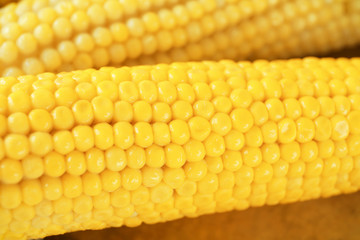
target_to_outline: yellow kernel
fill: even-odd
[[[318,99],[320,106],[320,114],[326,117],[330,117],[334,115],[335,113],[335,103],[332,98],[326,97],[320,97]]]
[[[171,143],[165,147],[165,149],[166,163],[165,161],[166,166],[167,166],[171,168],[179,168],[183,166],[185,164],[186,160],[186,155],[183,148],[179,145],[172,143]]]
[[[232,108],[232,104],[229,98],[224,96],[217,96],[219,97],[215,97],[212,101],[212,105],[213,103],[216,112],[226,113],[228,114],[230,112]]]
[[[22,166],[20,161],[11,159],[3,159],[0,163],[0,171],[1,175],[0,179],[2,183],[7,184],[15,184],[19,182],[23,177],[23,171]]]
[[[332,140],[328,139],[329,140],[322,141],[318,143],[318,150],[319,157],[324,159],[330,157],[334,154],[335,148],[334,142]]]
[[[182,120],[186,121],[187,120],[193,116],[193,109],[190,103],[182,100],[178,101],[176,101],[172,106],[172,114],[173,118]]]
[[[207,173],[207,166],[205,161],[203,160],[195,162],[189,162],[185,164],[184,168],[185,174],[190,181],[198,181],[202,179]]]
[[[72,135],[71,132],[67,131],[59,131],[55,133],[54,134],[53,136],[54,150],[61,154],[65,154],[69,153],[74,150],[75,146],[74,140]]]
[[[350,131],[351,134],[359,134],[360,132],[360,128],[358,123],[360,122],[360,111],[358,110],[353,110],[355,111],[351,111],[347,117],[348,123],[349,123]]]
[[[313,121],[307,118],[301,117],[296,121],[297,129],[297,135],[296,139],[301,143],[308,142],[312,140],[314,138],[315,134],[315,126]]]
[[[12,92],[8,97],[8,108],[11,113],[20,112],[27,113],[30,111],[31,107],[31,101],[29,96],[25,92],[19,91],[15,91],[17,92]]]
[[[153,130],[153,137],[154,143],[155,143],[160,146],[163,146],[171,142],[171,137],[170,130],[168,124],[159,122],[157,122],[152,125]]]
[[[8,116],[7,121],[7,127],[10,133],[26,134],[29,133],[30,129],[30,126],[28,118],[26,114],[19,112],[15,113],[14,113]],[[2,124],[1,124],[5,129],[6,127],[6,123]],[[6,133],[6,130],[2,131],[0,132]],[[4,117],[4,122],[6,121]]]
[[[68,174],[64,174],[62,177],[63,188],[64,196],[68,198],[75,198],[80,196],[82,192],[83,188],[81,177],[79,176],[72,175]]]
[[[191,135],[191,137],[199,141],[202,141],[206,139],[209,135],[211,131],[211,126],[209,122],[205,119],[201,117],[193,117],[188,122]]]
[[[195,92],[196,98],[198,100],[210,100],[212,97],[212,92],[208,84],[207,84],[203,82],[197,82],[193,84],[193,88]]]
[[[146,159],[145,150],[142,148],[135,145],[126,150],[127,164],[127,166],[134,169],[138,169],[142,168],[145,164],[146,163]]]
[[[151,106],[148,102],[144,101],[138,101],[133,104],[133,117],[136,122],[150,122],[152,119],[152,110]]]
[[[63,194],[63,190],[61,180],[62,179],[45,176],[41,178],[41,182],[44,193],[44,198],[51,201],[57,200],[61,198]]]
[[[85,157],[83,153],[78,151],[73,151],[67,155],[65,160],[66,162],[66,164],[67,172],[72,175],[82,175],[86,170],[86,164]]]
[[[148,147],[153,144],[154,138],[152,128],[150,124],[145,122],[139,122],[134,125],[135,141],[136,144],[141,147]]]
[[[70,107],[76,102],[77,98],[77,97],[76,93],[74,89],[70,87],[61,87],[55,92],[55,96],[56,104],[62,106]]]
[[[197,187],[198,193],[202,194],[206,194],[213,193],[218,189],[219,185],[219,183],[217,175],[213,173],[209,173],[208,171],[207,175],[198,182]]]
[[[41,181],[33,179],[31,180],[24,180],[20,185],[22,193],[23,201],[24,203],[28,205],[33,206],[39,203],[43,200],[43,193],[40,182]]]
[[[113,192],[119,188],[121,184],[121,177],[119,173],[120,172],[115,171],[105,170],[100,173],[100,176],[103,190],[107,192]]]
[[[194,115],[202,117],[206,119],[210,119],[213,115],[215,110],[213,104],[209,101],[202,100],[195,102],[193,106],[194,110]]]
[[[285,113],[285,110],[283,104],[280,100],[276,98],[271,98],[273,99],[268,99],[265,103],[269,113],[269,119],[276,122],[280,120],[284,117]]]
[[[285,109],[286,118],[287,117],[292,119],[296,119],[299,118],[302,114],[302,110],[299,101],[295,100],[297,99],[290,98],[289,99],[285,99],[283,102]]]
[[[139,93],[135,83],[128,81],[124,81],[119,84],[119,96],[121,100],[126,101],[131,103],[135,102],[138,98],[139,97]]]
[[[332,130],[332,136],[331,134],[332,139],[336,141],[338,140],[345,139],[349,134],[349,124],[347,120],[344,116],[340,115],[336,115],[331,118]]]
[[[271,164],[264,162],[263,162],[255,169],[254,174],[254,183],[261,184],[267,183],[272,179],[273,175],[273,169]]]
[[[166,123],[170,121],[172,117],[172,113],[169,105],[165,103],[159,102],[154,104],[153,105],[153,120],[157,122],[164,122]]]
[[[53,144],[51,135],[49,133],[39,132],[34,132],[29,136],[30,150],[33,153],[37,155],[42,156],[46,155],[48,153],[53,150]]]
[[[5,152],[8,157],[15,159],[20,159],[24,157],[29,153],[30,149],[29,142],[26,136],[18,134],[9,134],[5,137],[4,142]]]
[[[190,162],[196,162],[202,160],[205,156],[205,148],[203,144],[199,141],[195,140],[191,140],[185,144],[184,147],[187,159]]]
[[[43,109],[33,109],[29,114],[29,120],[31,128],[35,131],[48,132],[49,132],[52,130],[53,126],[53,121],[51,116],[49,112]]]
[[[141,171],[137,169],[125,168],[122,172],[122,180],[121,180],[123,188],[126,190],[132,191],[137,189],[141,185],[142,181],[142,178]]]
[[[165,202],[170,199],[173,194],[173,189],[167,185],[161,182],[156,186],[150,189],[150,198],[152,202],[157,203],[161,203]]]
[[[176,143],[181,145],[186,143],[190,138],[190,133],[189,128],[186,122],[182,120],[174,120],[169,123],[169,127],[171,135],[172,142]]]
[[[291,119],[287,118],[283,119],[278,123],[278,138],[281,143],[288,143],[293,141],[296,137],[296,126],[295,122]]]
[[[253,116],[251,114],[247,109],[239,108],[237,108],[231,112],[230,116],[232,120],[232,124],[234,128],[235,129],[243,133],[247,131],[253,126],[254,122]]]
[[[92,104],[95,121],[100,122],[109,122],[112,118],[114,113],[114,109],[112,101],[108,98],[102,96],[98,96],[93,99],[92,98],[91,104]]]
[[[0,187],[0,189],[2,193],[0,199],[0,203],[3,209],[13,209],[18,208],[22,201],[22,195],[20,185],[16,184],[2,184]]]
[[[185,178],[185,172],[183,168],[165,168],[163,171],[163,182],[165,183],[172,188],[177,188],[181,187],[184,182]]]
[[[53,109],[55,105],[55,100],[53,95],[49,90],[45,89],[36,89],[31,95],[32,104],[34,108],[38,108],[42,109],[49,110]]]
[[[34,179],[38,178],[42,176],[44,172],[44,167],[43,160],[39,157],[32,155],[28,155],[30,156],[26,156],[21,162],[23,170],[23,174],[25,178],[30,179]]]
[[[223,137],[222,136],[215,133],[210,133],[210,135],[205,139],[204,144],[206,152],[207,155],[211,157],[215,157],[219,156],[223,154],[225,150],[225,142]]]
[[[280,159],[280,149],[278,145],[279,144],[271,143],[269,144],[264,144],[261,148],[263,159],[266,162],[272,164],[276,162]]]
[[[105,162],[104,153],[98,149],[94,148],[92,148],[85,153],[85,157],[87,169],[88,172],[93,173],[98,173],[102,172],[105,168]],[[108,154],[106,151],[106,156],[108,156]],[[107,150],[110,151],[111,149]]]
[[[102,189],[101,183],[101,179],[99,175],[98,174],[90,173],[85,173],[82,177],[83,185],[83,189],[84,193],[88,196],[95,196],[101,193]]]
[[[94,128],[95,146],[102,150],[105,150],[109,148],[113,145],[114,141],[112,126],[110,124],[106,123],[99,123],[94,126]]]
[[[242,152],[242,156],[243,162],[244,164],[250,167],[254,167],[259,166],[262,160],[262,154],[260,149],[259,148],[249,147],[245,147],[240,151]]]
[[[244,146],[245,142],[245,138],[243,133],[239,131],[235,130],[231,130],[228,134],[224,136],[225,146],[227,149],[237,151],[235,150],[239,150]]]
[[[300,98],[299,102],[300,102],[302,109],[303,116],[312,119],[316,118],[319,115],[320,111],[320,104],[318,100],[314,98],[309,96],[305,96],[305,97]]]
[[[145,167],[141,169],[143,178],[143,180],[142,182],[145,187],[153,187],[157,185],[162,181],[163,175],[163,171],[161,168]]]
[[[209,171],[213,173],[219,173],[223,171],[223,162],[221,157],[206,157],[205,160],[207,164],[208,170]]]
[[[132,121],[133,117],[133,112],[132,105],[129,103],[125,101],[117,101],[114,105],[114,111],[113,120],[114,122],[118,122],[123,121],[128,122]]]
[[[259,126],[263,125],[264,123],[268,121],[269,116],[268,111],[265,104],[263,102],[257,101],[253,103],[250,108],[250,111],[254,118],[254,123]]]
[[[249,82],[248,80],[248,84],[247,88],[248,92],[250,92],[253,97],[254,100],[262,101],[264,99],[265,95],[264,89],[260,81],[254,80],[250,80]]]
[[[274,98],[280,98],[282,94],[282,91],[280,83],[277,80],[269,78],[266,78],[261,81],[263,85],[265,91],[265,95],[267,99]]]
[[[226,151],[225,151],[222,157],[223,159],[224,169],[231,171],[236,171],[240,169],[243,163],[242,157],[240,152],[238,151],[234,151],[228,150]]]

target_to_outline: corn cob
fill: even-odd
[[[78,71],[0,78],[0,240],[36,238],[85,229],[98,229],[114,226],[137,226],[143,222],[148,224],[216,212],[245,209],[251,206],[271,205],[299,201],[357,191],[360,186],[360,59],[308,58],[303,59],[245,62],[233,62],[229,60],[179,63],[117,68],[111,67]]]
[[[161,0],[147,1],[148,5],[136,0],[106,0],[101,3],[83,0],[63,1],[39,0],[23,0],[19,3],[10,5],[0,10],[0,76],[16,76],[24,74],[36,74],[46,71],[56,72],[90,68],[94,67],[130,65],[140,63],[144,64],[164,62],[227,58],[231,59],[276,58],[328,52],[330,50],[358,43],[360,39],[359,27],[360,23],[358,0],[260,0],[256,1],[232,0],[223,1],[213,0],[190,1],[180,0],[165,1]],[[300,38],[292,38],[293,34]],[[260,38],[255,35],[265,36]]]

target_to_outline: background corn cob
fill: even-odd
[[[99,229],[111,226],[138,226],[141,222],[150,223],[172,220],[185,216],[192,217],[208,213],[305,200],[357,191],[360,185],[360,81],[360,59],[305,58],[289,60],[242,62],[235,63],[231,61],[174,63],[169,65],[142,66],[79,71],[56,74],[46,73],[35,76],[9,77],[1,78],[0,86],[0,239],[40,238],[44,236],[85,229]]]
[[[10,5],[0,10],[1,37],[0,42],[0,73],[5,76],[40,73],[44,71],[66,71],[111,65],[115,66],[191,60],[228,58],[232,59],[277,58],[322,53],[345,46],[349,46],[359,42],[360,32],[359,2],[355,0],[267,0],[255,1],[236,0],[220,1],[216,0],[184,1],[177,0],[167,1],[160,0],[148,1],[146,5],[136,0],[72,1],[24,0],[19,3]]]

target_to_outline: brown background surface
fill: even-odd
[[[106,229],[95,231],[87,231],[70,233],[63,235],[46,238],[46,240],[135,240],[157,240],[161,239],[172,240],[190,240],[194,239],[199,240],[231,240],[235,239],[248,240],[276,240],[280,239],[303,240],[313,239],[314,240],[360,240],[360,192],[348,195],[343,195],[325,199],[321,199],[284,205],[272,206],[268,206],[257,208],[253,208],[243,211],[235,211],[202,216],[197,218],[184,218],[179,220],[151,225],[144,225],[134,228],[123,227]],[[358,47],[337,52],[329,55],[335,57],[345,57],[360,56],[360,47]]]

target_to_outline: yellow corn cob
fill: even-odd
[[[97,68],[108,65],[117,66],[136,63],[157,63],[162,62],[228,58],[235,59],[251,59],[260,57],[275,58],[327,52],[332,49],[351,45],[360,41],[359,25],[360,27],[359,0],[259,0],[255,1],[243,0],[206,0],[196,1],[174,0],[170,1],[158,0],[146,1],[147,5],[138,0],[106,0],[102,2],[83,0],[63,1],[41,0],[22,0],[21,2],[7,6],[0,11],[0,76],[16,76],[24,74],[37,74],[45,71],[60,72],[93,67]]]
[[[209,213],[245,209],[249,207],[293,202],[357,191],[360,187],[360,59],[305,58],[288,60],[244,62],[220,61],[191,62],[132,67],[93,69],[55,74],[45,73],[34,76],[6,77],[0,80],[0,240],[36,238],[73,231],[118,226],[136,226],[142,223],[153,223]]]

